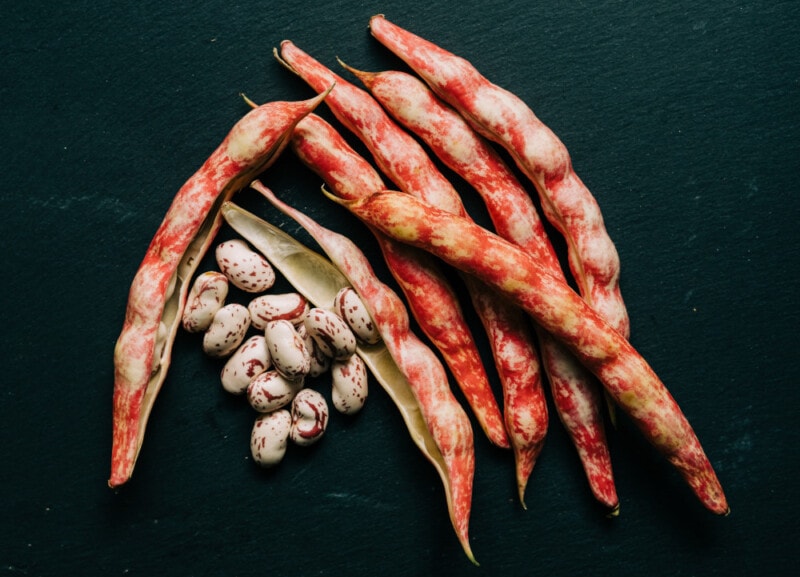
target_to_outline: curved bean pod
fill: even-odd
[[[497,446],[508,447],[509,443],[499,407],[489,388],[488,378],[454,292],[435,259],[423,251],[409,247],[376,232],[375,237],[390,271],[406,297],[410,311],[423,331],[440,352],[487,437]],[[319,116],[311,114],[298,124],[292,135],[292,147],[297,156],[314,171],[339,195],[345,198],[357,198],[383,189],[385,185],[381,177],[373,167],[348,144],[335,128]]]
[[[497,234],[526,250],[555,275],[566,279],[532,199],[495,150],[469,124],[458,112],[444,103],[417,77],[401,71],[387,71],[376,73],[353,71],[372,94],[397,121],[422,139],[443,163],[469,183],[481,195]],[[594,496],[613,513],[618,511],[619,501],[615,486],[602,415],[602,396],[596,380],[562,345],[537,326],[543,365],[547,374],[557,412],[576,448]],[[543,412],[543,387],[535,386],[531,389],[525,384],[539,380],[527,375],[514,380],[505,388],[506,426],[510,436],[517,434],[521,437],[514,447],[531,446],[529,451],[518,451],[517,467],[521,496],[541,442],[538,431],[547,427],[546,404]],[[518,405],[531,409],[527,416],[508,409]],[[522,402],[519,396],[528,397],[528,402]]]
[[[704,505],[717,514],[728,514],[729,508],[722,487],[689,422],[661,380],[631,344],[561,279],[551,274],[527,252],[465,218],[447,213],[404,193],[385,191],[352,202],[328,195],[367,224],[398,240],[428,251],[460,270],[477,276],[506,296],[531,315],[542,327],[564,343],[588,369],[596,375],[608,393],[629,416],[645,436],[677,469]]]
[[[201,167],[179,190],[149,246],[131,285],[123,327],[114,350],[115,378],[113,400],[113,427],[110,487],[120,486],[130,478],[143,441],[147,421],[156,397],[164,381],[171,358],[171,350],[187,297],[188,283],[221,224],[219,205],[272,163],[286,145],[292,127],[304,116],[313,110],[326,96],[322,93],[314,98],[298,102],[271,102],[252,110],[236,123],[222,142]],[[158,337],[159,324],[168,327],[162,339]]]
[[[376,277],[370,264],[359,248],[347,238],[323,227],[308,217],[277,199],[271,191],[256,180],[251,186],[262,194],[275,206],[303,226],[350,282],[363,301],[380,332],[387,349],[408,382],[419,404],[420,411],[445,463],[446,475],[442,482],[448,490],[446,496],[452,524],[462,547],[470,560],[476,562],[469,543],[468,530],[471,507],[475,461],[472,430],[469,418],[451,391],[445,370],[438,358],[410,329],[408,313],[400,297]]]
[[[327,99],[328,107],[337,119],[358,137],[370,150],[376,163],[385,174],[408,192],[425,195],[426,199],[454,211],[464,211],[459,196],[414,139],[396,126],[369,94],[333,72],[289,41],[283,41],[277,58],[318,92],[324,89],[325,85],[335,84]],[[409,259],[408,248],[393,243],[382,246],[386,258],[394,261],[393,275],[401,275],[402,291],[415,302],[410,308],[425,333],[441,352],[490,440],[498,446],[509,447],[509,441],[500,410],[492,390],[476,345],[451,289],[445,285],[443,275],[436,288],[440,299],[435,306],[425,306],[417,300],[423,298],[430,303],[434,296],[408,280],[407,274],[414,274],[419,270]],[[473,292],[478,289],[473,281],[467,281]],[[376,189],[365,189],[360,194],[376,192]]]
[[[380,14],[370,19],[370,31],[376,39],[404,61],[427,82],[436,93],[460,112],[478,132],[504,147],[538,190],[545,215],[564,237],[567,243],[570,266],[582,295],[622,336],[629,336],[629,318],[619,290],[619,258],[615,247],[608,235],[596,200],[574,171],[567,148],[548,127],[543,124],[520,98],[490,82],[466,60],[390,22]]]

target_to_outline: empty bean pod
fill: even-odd
[[[246,241],[239,239],[235,239],[218,244],[215,253],[217,263],[220,269],[235,287],[250,293],[257,293],[265,291],[272,287],[276,279],[274,269],[264,257],[250,248]]]

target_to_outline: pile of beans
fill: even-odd
[[[213,358],[227,359],[220,373],[221,386],[229,393],[243,396],[258,414],[251,433],[251,454],[256,463],[265,467],[274,466],[282,460],[289,442],[306,447],[319,440],[326,430],[329,414],[327,401],[319,391],[306,387],[307,379],[331,373],[331,402],[338,412],[351,416],[362,409],[368,393],[367,367],[355,351],[359,343],[374,344],[381,338],[358,295],[350,286],[342,289],[328,308],[312,307],[302,295],[296,292],[267,292],[275,285],[276,275],[270,263],[244,240],[234,239],[217,244],[215,255],[219,271],[207,271],[197,276],[191,288],[182,317],[182,328],[193,333],[203,333],[203,352]],[[230,284],[253,296],[247,305],[233,302],[227,303]]]

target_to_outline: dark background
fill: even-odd
[[[447,570],[451,575],[788,575],[798,563],[798,305],[798,194],[800,90],[800,3],[759,1],[663,2],[337,2],[45,2],[34,0],[4,5],[0,22],[0,120],[4,181],[0,194],[0,250],[4,280],[2,401],[0,407],[0,575],[429,575]],[[309,450],[291,449],[279,469],[267,474],[251,463],[248,442],[253,413],[241,399],[228,397],[217,383],[219,364],[202,357],[197,339],[179,335],[172,369],[155,408],[134,478],[117,492],[108,489],[113,351],[133,275],[174,194],[247,109],[240,92],[259,102],[308,98],[312,91],[277,64],[271,50],[286,38],[335,69],[335,56],[368,71],[401,66],[367,31],[368,17],[377,12],[471,60],[488,78],[520,95],[569,147],[577,172],[596,195],[622,259],[622,287],[632,320],[632,341],[667,383],[697,431],[727,491],[733,513],[720,519],[702,509],[674,472],[624,419],[610,437],[622,506],[620,518],[607,521],[592,501],[573,450],[556,418],[527,492],[527,512],[515,500],[512,458],[478,436],[471,542],[481,567],[470,566],[452,533],[438,477],[409,441],[396,410],[375,383],[364,412],[351,421],[334,415],[326,439]],[[375,255],[364,228],[318,194],[319,180],[286,154],[263,178],[281,196],[332,228],[349,233]],[[459,183],[469,208],[485,223],[479,201]],[[274,210],[260,214],[306,238]],[[258,200],[243,192],[241,203],[256,208]]]

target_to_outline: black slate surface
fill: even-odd
[[[14,3],[4,7],[0,27],[0,121],[5,182],[0,193],[0,251],[4,276],[2,402],[0,406],[0,575],[434,575],[665,575],[788,575],[798,562],[797,446],[798,200],[799,116],[798,3],[757,1],[564,3],[398,2],[235,2],[169,3],[141,2]],[[622,505],[620,518],[608,521],[591,500],[574,453],[554,415],[550,435],[527,492],[527,512],[515,500],[511,456],[478,437],[471,539],[480,567],[470,565],[452,534],[438,477],[409,441],[394,407],[375,383],[367,407],[356,419],[333,418],[324,442],[308,450],[291,449],[279,469],[265,474],[250,462],[248,441],[253,412],[217,386],[218,364],[201,356],[198,340],[182,334],[133,479],[117,492],[107,488],[111,422],[112,354],[133,273],[174,194],[246,110],[240,91],[257,101],[303,99],[312,92],[275,62],[271,49],[286,37],[333,68],[336,56],[367,71],[401,66],[367,34],[367,18],[377,12],[469,59],[489,78],[522,96],[569,147],[576,170],[597,197],[623,263],[622,289],[632,318],[632,341],[664,379],[690,419],[726,487],[733,513],[720,519],[702,509],[675,474],[625,420],[609,435]],[[278,194],[332,228],[349,232],[375,255],[364,228],[318,195],[319,180],[287,154],[263,178]],[[304,239],[297,227],[244,192],[239,200]],[[461,187],[475,217],[486,223],[479,201]]]

